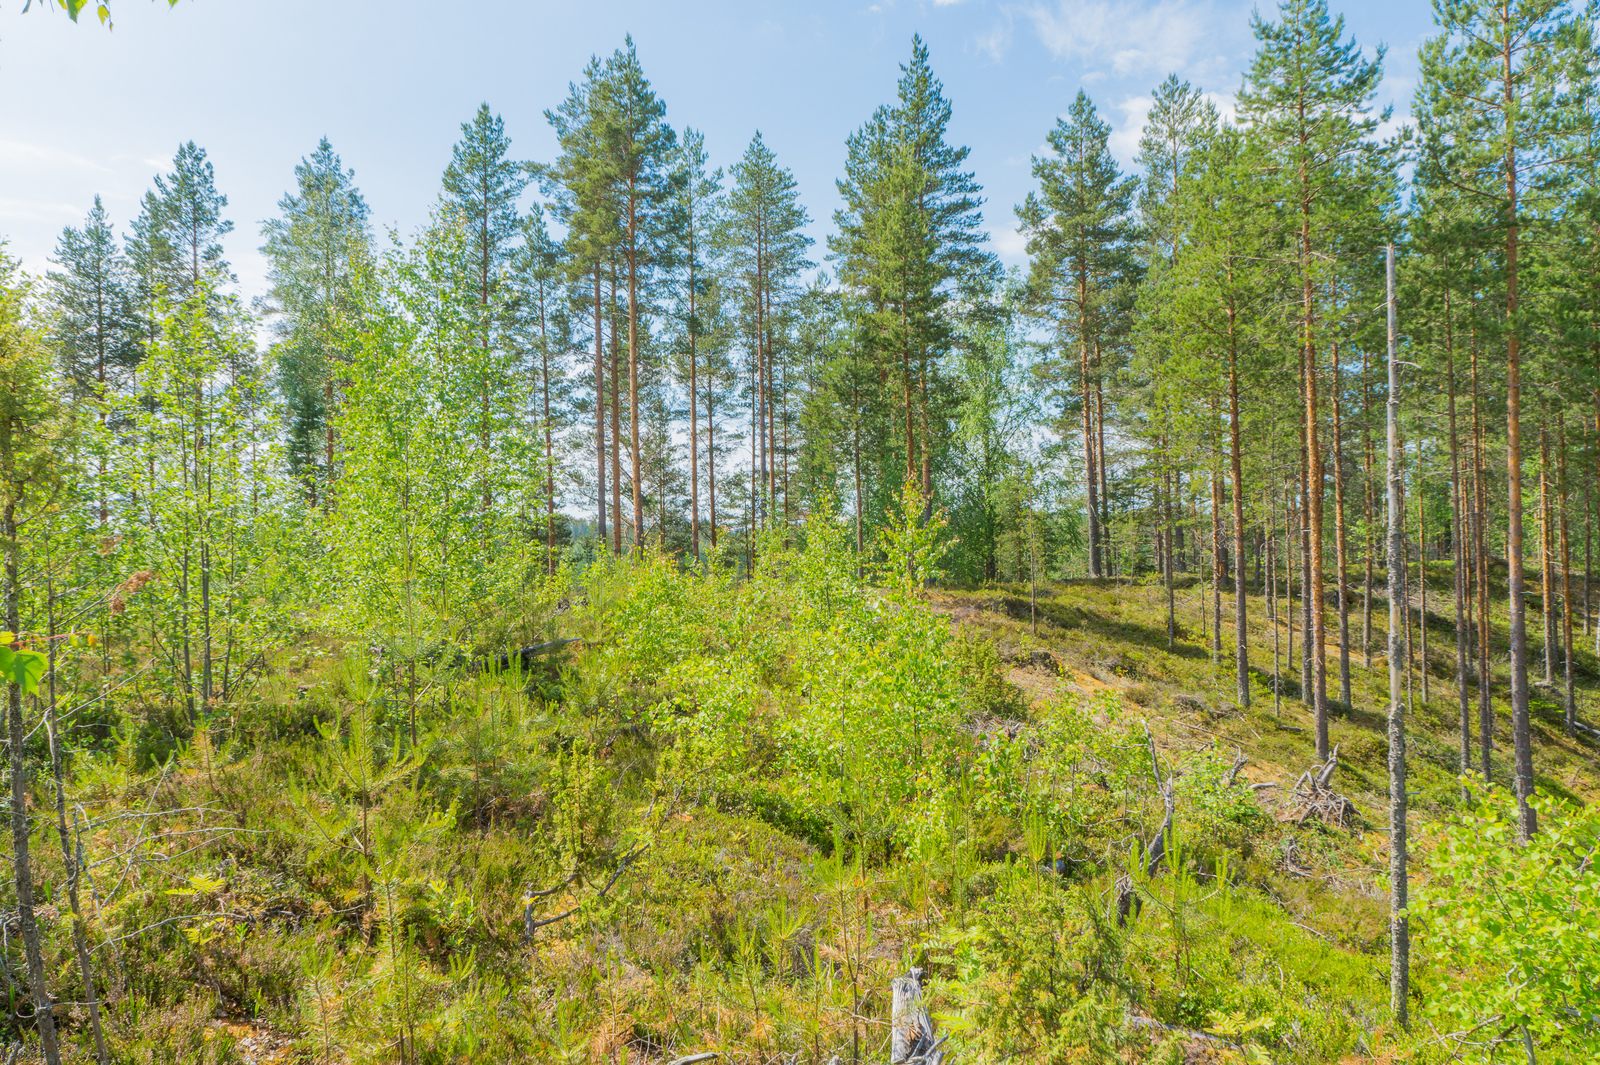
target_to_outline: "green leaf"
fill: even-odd
[[[0,674],[11,683],[19,684],[27,694],[36,694],[47,663],[46,657],[41,653],[8,647],[0,647]]]

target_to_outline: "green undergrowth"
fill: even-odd
[[[551,578],[514,622],[519,637],[579,639],[533,677],[435,662],[415,681],[361,643],[317,632],[281,654],[255,690],[165,754],[141,742],[135,706],[107,727],[103,750],[76,759],[70,785],[91,874],[89,919],[115,1057],[124,1062],[660,1062],[707,1050],[737,1062],[886,1060],[891,978],[919,965],[938,1024],[962,1062],[1443,1061],[1460,1048],[1390,1023],[1381,750],[1371,720],[1375,683],[1364,673],[1355,709],[1334,724],[1358,818],[1350,829],[1285,818],[1281,797],[1311,757],[1304,708],[1286,698],[1275,713],[1265,680],[1252,708],[1224,707],[1227,673],[1189,636],[1167,651],[1159,588],[1102,583],[1045,588],[1038,630],[1003,603],[1016,591],[926,592],[903,563],[863,583],[841,530],[814,520],[799,547],[769,550],[754,578],[687,572],[665,557],[603,562]],[[1418,828],[1461,805],[1443,710],[1417,711]],[[1593,791],[1592,753],[1552,741],[1544,730],[1540,771],[1576,798]],[[1420,961],[1416,1003],[1471,1009],[1433,989],[1455,985],[1461,959],[1446,950]],[[47,961],[63,1002],[77,986],[69,920],[46,917]],[[1014,665],[1031,650],[1047,650],[1065,673],[1024,695]],[[41,833],[33,849],[45,898],[59,899],[61,860]],[[1146,870],[1170,782],[1176,811],[1164,861]],[[927,561],[915,530],[885,541],[890,559]],[[80,1061],[90,1053],[83,1007],[69,1005],[69,1038]],[[1469,888],[1439,874],[1431,898]],[[9,956],[13,1015],[23,1010]]]

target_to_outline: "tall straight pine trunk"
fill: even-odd
[[[1230,299],[1229,314],[1229,414],[1230,472],[1232,483],[1232,514],[1234,538],[1234,595],[1236,694],[1241,708],[1249,708],[1250,701],[1246,583],[1244,558],[1245,544],[1244,495],[1237,339],[1235,332],[1235,310]]]
[[[1342,383],[1339,350],[1336,342],[1332,347],[1333,389],[1333,448],[1335,495],[1336,578],[1340,663],[1340,702],[1347,709],[1352,706],[1350,655],[1350,633],[1347,585],[1348,564],[1344,459],[1342,445],[1343,426],[1342,409]]]
[[[1539,432],[1540,463],[1539,492],[1540,562],[1544,685],[1553,686],[1556,657],[1559,653],[1559,645],[1556,639],[1553,557],[1553,539],[1548,426],[1541,421]]]
[[[1446,381],[1449,442],[1453,597],[1456,651],[1456,682],[1459,706],[1460,775],[1464,778],[1470,774],[1472,767],[1472,731],[1467,640],[1467,573],[1463,566],[1463,556],[1470,541],[1467,529],[1462,497],[1463,489],[1460,465],[1453,341],[1453,325],[1448,275],[1447,271],[1444,289]],[[1466,799],[1466,786],[1463,782],[1463,798]]]
[[[1311,698],[1314,714],[1318,760],[1327,760],[1330,751],[1326,693],[1326,646],[1323,553],[1323,522],[1324,472],[1320,438],[1316,351],[1314,336],[1315,310],[1315,286],[1310,267],[1311,245],[1310,199],[1302,198],[1301,263],[1304,307],[1304,388],[1306,456],[1306,520],[1307,524],[1306,561],[1307,614],[1309,622],[1306,632],[1305,648],[1310,666]],[[1302,172],[1302,188],[1306,177]]]
[[[1475,563],[1478,593],[1478,668],[1479,744],[1482,774],[1486,784],[1492,783],[1493,711],[1491,700],[1491,634],[1489,610],[1488,525],[1484,432],[1481,416],[1481,399],[1478,347],[1474,331],[1471,348],[1471,370],[1473,394],[1474,486]]]
[[[594,302],[593,329],[595,347],[594,351],[595,429],[597,504],[597,518],[596,535],[599,543],[603,548],[607,534],[606,491],[605,376],[604,372],[601,264],[597,257],[594,266],[593,286]]]
[[[621,496],[622,478],[621,454],[622,450],[620,370],[621,352],[618,317],[616,268],[614,261],[609,280],[609,308],[610,348],[609,374],[610,380],[612,502],[613,524],[613,552],[619,556],[623,550],[623,528],[624,522]]]
[[[1519,304],[1518,254],[1519,250],[1518,195],[1514,148],[1508,147],[1506,163],[1507,213],[1508,222],[1505,250],[1507,344],[1506,365],[1507,468],[1508,482],[1507,554],[1509,570],[1508,600],[1511,685],[1516,790],[1519,813],[1519,836],[1525,841],[1537,832],[1537,815],[1531,803],[1534,785],[1529,707],[1522,471],[1520,338],[1517,323]],[[1514,111],[1510,45],[1506,49],[1505,101],[1507,114]]]
[[[630,178],[628,202],[628,367],[630,446],[633,515],[634,519],[633,542],[635,554],[643,553],[642,475],[639,430],[638,385],[638,284],[637,200],[634,194],[634,179]]]
[[[1402,485],[1399,463],[1397,322],[1394,247],[1387,248],[1388,332],[1387,460],[1388,488],[1389,677],[1388,752],[1390,804],[1390,853],[1391,1011],[1401,1028],[1408,1027],[1409,985],[1409,946],[1407,840],[1407,782],[1405,704],[1401,697],[1399,628],[1406,623],[1406,604]]]
[[[1566,736],[1572,738],[1576,733],[1573,648],[1571,557],[1570,535],[1568,518],[1569,488],[1567,476],[1567,449],[1563,415],[1558,413],[1559,532],[1561,577],[1561,621],[1564,656],[1563,671],[1563,695],[1564,727]]]

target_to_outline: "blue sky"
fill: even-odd
[[[182,0],[176,8],[143,0],[113,0],[116,30],[69,22],[58,9],[21,13],[21,0],[0,2],[0,234],[31,271],[43,271],[62,225],[80,223],[97,191],[123,232],[154,175],[167,170],[178,143],[191,138],[208,150],[236,227],[226,246],[247,297],[263,290],[259,226],[293,182],[293,166],[325,134],[352,168],[379,224],[409,234],[425,222],[460,125],[485,100],[503,115],[518,158],[549,160],[556,148],[542,111],[557,106],[591,54],[611,52],[629,31],[673,125],[704,130],[715,164],[732,163],[757,129],[798,180],[820,253],[833,213],[846,136],[890,97],[913,33],[921,32],[954,107],[951,138],[972,148],[970,163],[987,192],[986,221],[1005,261],[1022,261],[1012,210],[1030,188],[1029,159],[1082,86],[1114,128],[1113,150],[1130,168],[1150,89],[1172,71],[1230,103],[1252,50],[1250,3],[1237,0],[934,0],[925,3],[768,0],[725,2],[462,3],[457,0]],[[1433,30],[1427,0],[1333,3],[1361,46],[1389,45],[1382,99],[1403,116],[1415,82],[1417,45]]]

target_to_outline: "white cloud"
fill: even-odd
[[[1144,6],[1113,0],[1056,0],[1054,7],[1042,4],[1020,9],[1032,23],[1041,42],[1056,59],[1077,58],[1094,69],[1108,67],[1118,75],[1185,70],[1197,48],[1213,35],[1216,22],[1209,3],[1191,3],[1184,0],[1161,0]]]
[[[1119,164],[1126,170],[1131,170],[1138,152],[1139,142],[1148,121],[1149,112],[1154,102],[1149,94],[1129,96],[1112,105],[1111,110],[1121,112],[1120,120],[1107,115],[1101,116],[1113,126],[1108,140],[1108,147]],[[1215,107],[1224,121],[1233,122],[1236,116],[1236,100],[1232,93],[1203,92],[1204,98]]]
[[[59,168],[63,167],[111,173],[111,169],[93,161],[47,146],[0,140],[0,168],[25,168],[29,167],[48,168]]]
[[[1154,100],[1148,95],[1140,95],[1127,98],[1114,105],[1114,109],[1122,112],[1121,121],[1111,121],[1112,131],[1108,139],[1108,146],[1113,156],[1124,169],[1131,167],[1138,150],[1138,144]]]
[[[1027,259],[1026,252],[1027,238],[1014,227],[991,233],[991,241],[1002,262],[1008,265],[1025,263]]]
[[[1004,21],[997,23],[989,32],[978,34],[974,39],[974,46],[979,53],[987,55],[995,63],[1001,63],[1010,47],[1012,36],[1012,23],[1008,16]]]
[[[61,224],[79,219],[85,212],[83,206],[43,200],[26,200],[0,196],[0,220],[13,221],[28,221]]]

